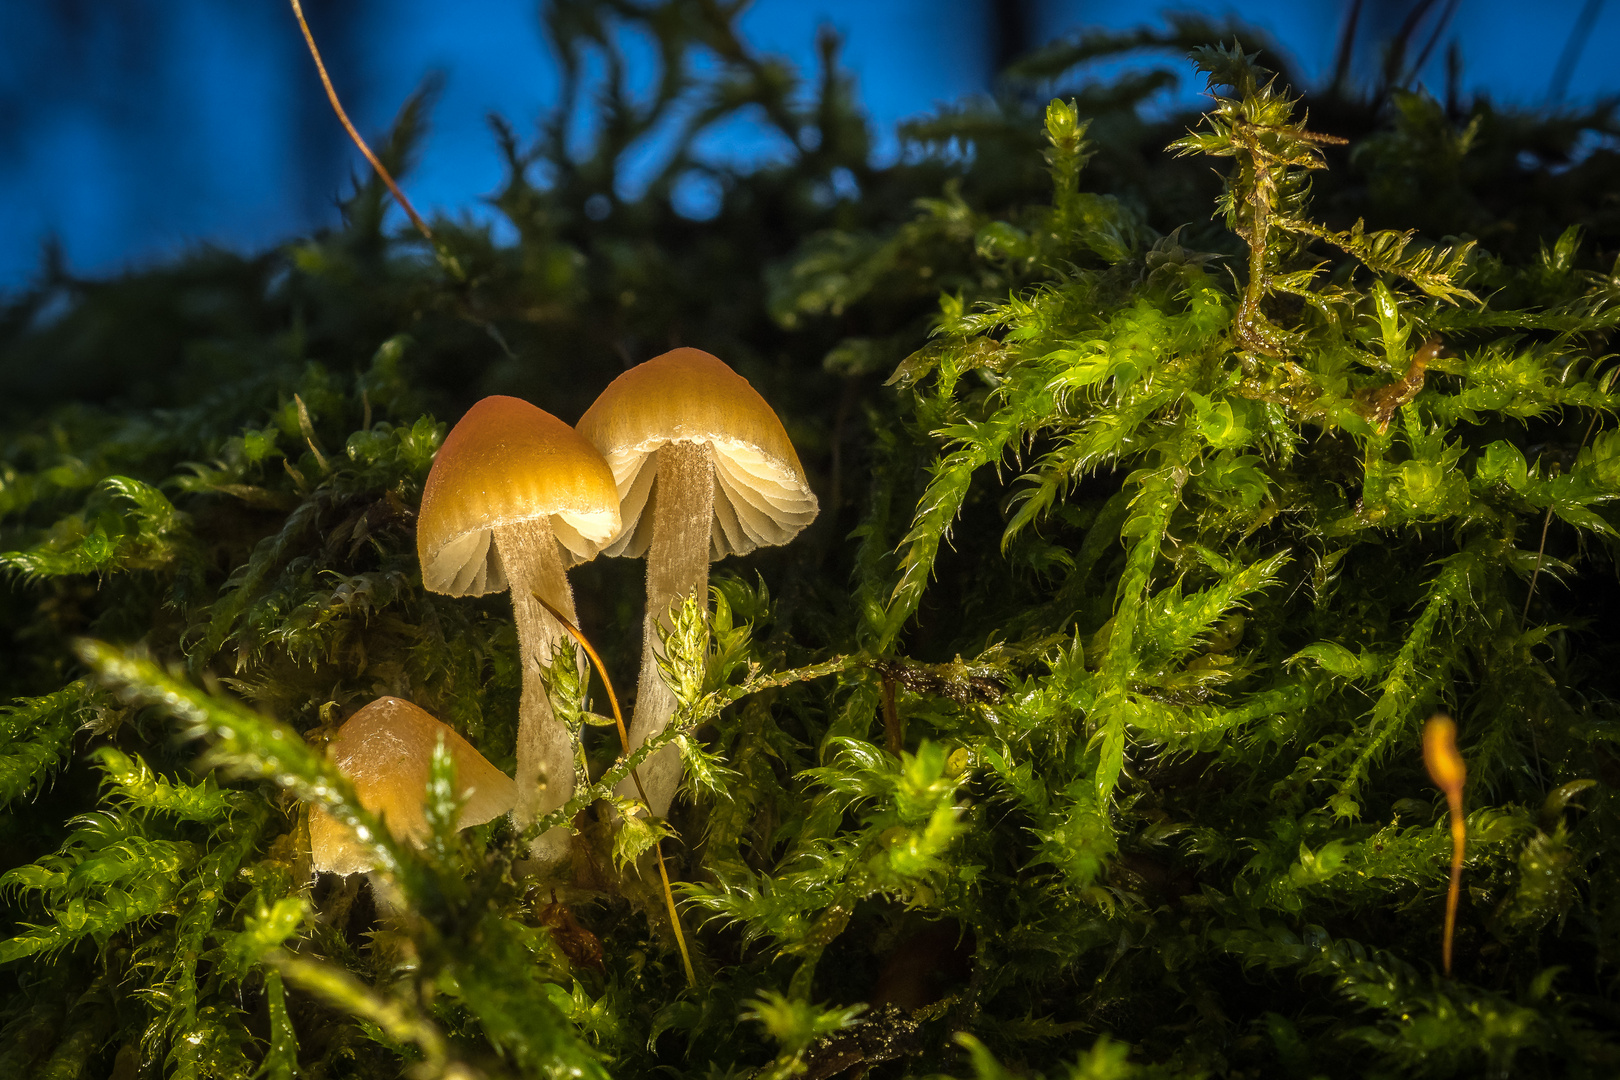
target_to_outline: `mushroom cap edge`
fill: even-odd
[[[476,596],[507,589],[507,580],[492,541],[494,528],[534,518],[548,518],[566,565],[586,561],[618,535],[621,523],[616,486],[611,472],[595,448],[564,422],[521,399],[494,394],[474,404],[451,431],[440,448],[425,484],[417,525],[417,544],[425,588],[454,596]]]
[[[581,418],[577,430],[603,454],[612,472],[621,501],[622,532],[600,549],[609,556],[643,555],[650,541],[650,531],[641,520],[653,488],[655,451],[669,443],[701,443],[710,446],[715,466],[716,500],[711,535],[711,562],[732,553],[745,554],[756,547],[785,544],[816,517],[819,505],[805,478],[803,467],[780,419],[749,382],[717,358],[696,348],[677,348],[620,374]]]

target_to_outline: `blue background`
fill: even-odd
[[[39,275],[45,243],[53,237],[70,272],[99,276],[156,261],[203,242],[247,251],[336,220],[335,200],[361,162],[331,116],[285,0],[4,0],[0,19],[0,290],[17,291]],[[480,200],[499,183],[502,168],[485,117],[498,111],[525,136],[559,93],[558,68],[541,33],[536,0],[312,0],[307,7],[345,102],[364,133],[385,130],[404,98],[432,71],[445,79],[431,131],[405,189],[423,210],[489,218]],[[895,122],[990,86],[995,66],[992,0],[757,0],[740,21],[755,50],[784,57],[806,74],[814,73],[816,29],[828,23],[844,37],[843,63],[853,74],[877,136],[875,158],[893,160]],[[1498,102],[1540,106],[1548,101],[1550,80],[1584,6],[1597,11],[1564,101],[1579,104],[1620,89],[1620,2],[1461,0],[1421,79],[1438,88],[1447,46],[1455,40],[1464,58],[1464,90],[1483,90]],[[1235,16],[1272,33],[1306,79],[1319,84],[1330,70],[1349,0],[1254,2],[1239,4],[1183,3],[1176,9]],[[1160,6],[1096,0],[1023,0],[1027,38],[1036,45],[1090,26],[1125,28],[1158,21]],[[711,160],[751,164],[790,151],[745,122],[709,133],[702,147]],[[1387,38],[1411,5],[1403,0],[1365,0],[1358,37],[1358,76],[1368,80],[1377,64],[1377,41]],[[1143,57],[1184,73],[1188,65],[1174,57]],[[1184,76],[1179,94],[1191,95],[1194,80]],[[622,195],[635,196],[633,167]]]

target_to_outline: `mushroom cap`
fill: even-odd
[[[483,823],[511,810],[516,798],[515,782],[495,767],[455,731],[412,703],[386,695],[359,710],[343,724],[327,749],[339,770],[353,783],[363,808],[382,817],[396,839],[419,843],[428,835],[424,804],[434,748],[440,735],[456,764],[457,784],[466,800],[458,819],[459,829]],[[372,870],[376,862],[349,827],[332,818],[322,806],[312,806],[309,822],[313,870],[347,874]]]
[[[417,526],[418,552],[426,589],[455,596],[477,596],[505,590],[509,583],[493,543],[493,528],[536,518],[548,518],[565,566],[590,559],[620,531],[619,501],[611,472],[593,447],[561,420],[518,398],[491,395],[476,403],[453,428],[438,452],[425,485]]]
[[[800,460],[777,415],[751,385],[716,357],[694,348],[680,348],[644,362],[617,377],[580,419],[577,430],[600,451],[610,467],[622,504],[623,532],[603,549],[607,555],[641,556],[651,540],[650,515],[644,515],[657,470],[649,463],[658,447],[675,442],[704,443],[711,448],[715,469],[715,498],[710,560],[787,542],[815,518],[819,503],[806,481]]]

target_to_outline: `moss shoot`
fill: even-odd
[[[878,168],[833,41],[803,81],[739,40],[727,5],[564,2],[547,8],[568,89],[532,143],[498,125],[510,171],[494,202],[517,241],[454,219],[433,222],[434,245],[384,226],[385,188],[358,183],[339,227],[250,257],[210,251],[103,282],[53,272],[0,312],[0,1076],[152,1078],[633,1077],[1608,1077],[1620,1072],[1620,859],[1620,716],[1620,367],[1620,125],[1611,106],[1545,115],[1389,87],[1298,96],[1281,61],[1203,23],[1059,45],[1013,65],[997,94],[906,125],[899,163]],[[519,395],[571,423],[624,367],[683,344],[720,355],[779,411],[822,507],[793,543],[714,564],[708,592],[659,624],[670,724],[625,758],[599,681],[561,649],[543,689],[578,759],[574,796],[521,831],[505,818],[458,833],[452,756],[433,759],[422,845],[395,841],[321,749],[347,716],[385,694],[418,704],[511,774],[524,680],[510,602],[426,592],[413,535],[424,480],[450,422],[486,393]],[[620,689],[635,686],[643,648],[643,566],[603,558],[572,571],[579,620]],[[1146,46],[1187,54],[1211,92],[1205,116],[1146,111],[1160,75],[1073,86],[1077,64]],[[1453,850],[1447,797],[1425,775],[1421,732],[1433,714],[1451,715],[1468,785],[1454,934],[1445,932]],[[787,161],[744,173],[703,162],[698,136],[744,112],[799,148]],[[379,869],[373,880],[310,873],[310,807],[352,827]],[[647,819],[614,789],[664,747],[681,754],[684,780],[667,819]],[[651,97],[630,92],[612,28],[628,22],[657,42],[665,76]],[[624,151],[655,130],[679,135],[643,197],[616,193]],[[432,102],[419,96],[378,153],[402,177]],[[554,826],[576,834],[567,875],[538,875],[528,840]],[[670,193],[696,173],[724,193],[712,221],[676,215]],[[691,958],[689,982],[651,850],[660,840]],[[594,93],[603,121],[582,153],[572,103]]]

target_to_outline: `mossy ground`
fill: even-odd
[[[251,258],[212,252],[101,283],[55,275],[1,313],[0,562],[3,848],[0,1075],[63,1077],[722,1076],[1613,1076],[1620,881],[1600,853],[1620,842],[1615,530],[1620,461],[1612,348],[1620,310],[1620,168],[1612,109],[1544,116],[1392,89],[1300,99],[1214,28],[1199,25],[1056,48],[1014,66],[1001,94],[908,126],[901,163],[878,169],[832,48],[808,84],[747,51],[714,5],[678,0],[651,8],[577,0],[547,8],[574,94],[615,19],[642,22],[670,68],[698,47],[722,58],[718,76],[673,76],[646,102],[610,77],[591,153],[570,157],[566,106],[529,146],[502,130],[512,171],[496,202],[521,239],[438,221],[437,248],[383,229],[381,186],[359,182],[340,228]],[[586,792],[574,821],[603,864],[556,896],[521,873],[519,837],[499,822],[458,836],[442,790],[428,848],[375,845],[404,909],[380,918],[370,884],[309,877],[303,801],[375,827],[317,748],[343,718],[382,693],[415,700],[509,770],[519,687],[509,607],[425,593],[415,558],[412,516],[446,423],[483,393],[516,393],[571,421],[623,366],[681,344],[720,354],[777,406],[822,498],[821,518],[790,547],[720,564],[706,611],[690,607],[669,644],[690,783],[666,842],[698,977],[688,986],[655,885],[613,864],[611,831]],[[668,200],[698,130],[746,108],[801,148],[790,164],[717,177],[726,194],[713,221],[677,217]],[[1077,62],[1148,43],[1193,50],[1215,93],[1208,117],[1142,118],[1153,76],[1051,96]],[[1449,841],[1443,801],[1424,775],[1417,734],[1437,710],[1456,716],[1468,765],[1468,851],[1454,975],[1438,970]],[[641,566],[603,558],[574,572],[582,622],[624,691],[639,657]],[[622,150],[664,123],[688,124],[672,163],[634,203],[612,195]],[[597,795],[623,774],[609,730],[586,724],[578,675],[557,671],[558,711],[579,721]],[[405,110],[384,156],[402,166],[429,106]]]

